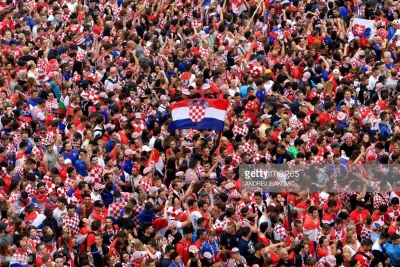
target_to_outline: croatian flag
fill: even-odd
[[[155,168],[161,177],[163,177],[164,169],[164,164],[162,160],[161,156],[158,150],[153,148],[150,156],[145,166],[148,167]]]
[[[170,106],[173,121],[169,126],[168,131],[171,131],[179,129],[210,129],[218,131],[222,131],[224,126],[226,116],[226,112],[228,107],[228,100],[222,99],[205,99],[196,99],[184,100],[179,102],[173,103]]]
[[[314,222],[314,218],[310,215],[306,215],[306,218],[303,225],[303,233],[306,235],[308,235],[309,239],[313,241],[317,241],[317,237],[318,231],[320,224],[320,222],[319,217],[317,223]]]
[[[354,36],[356,36],[368,38],[375,35],[376,29],[373,20],[369,20],[356,18],[353,21],[353,32]]]

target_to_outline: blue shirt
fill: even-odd
[[[121,163],[121,169],[130,175],[132,175],[133,160],[132,159],[128,160],[124,159]]]
[[[172,75],[175,75],[176,78],[177,76],[176,72],[172,70],[172,71],[167,70],[166,69],[165,74],[168,79],[170,79]]]
[[[144,209],[140,212],[139,217],[140,221],[140,225],[142,225],[146,222],[148,222],[152,223],[153,220],[155,216],[155,214],[153,210],[153,209],[149,212],[146,211],[146,209]]]
[[[40,99],[40,97],[39,97],[36,99],[31,98],[29,101],[29,105],[33,106],[33,107],[37,106]]]
[[[178,64],[178,70],[181,74],[182,73],[186,72],[185,65],[187,64],[192,65],[192,61],[190,60],[189,59],[187,63],[186,63],[183,61]]]
[[[247,91],[247,90],[249,86],[245,85],[246,86],[242,86],[240,89],[240,95],[243,99],[244,98],[246,97],[248,92]],[[262,102],[264,102],[263,100]]]
[[[77,150],[76,149],[72,149],[71,154],[66,153],[65,151],[60,154],[65,158],[63,159],[70,159],[73,165],[75,166],[75,161],[79,158],[79,154]]]
[[[54,94],[58,100],[60,100],[61,94],[60,90],[58,86],[59,85],[56,85],[54,81],[50,80],[49,82],[51,86],[51,89]]]
[[[27,148],[25,152],[26,156],[27,155],[31,154],[32,150],[32,146],[29,139],[26,140],[27,144]]]
[[[88,176],[88,173],[87,168],[85,162],[84,163],[81,159],[77,159],[79,160],[76,160],[74,165],[76,169],[77,173],[78,173],[82,176],[84,177]]]
[[[113,196],[116,189],[115,190],[115,186],[113,186],[113,188],[111,192],[109,192],[105,189],[102,191],[101,196],[102,199],[106,207],[108,208],[109,206],[113,201]]]
[[[382,135],[389,139],[391,137],[391,133],[390,133],[386,124],[380,123],[379,122],[380,135]]]
[[[400,258],[400,245],[393,245],[392,243],[388,242],[387,242],[385,246],[386,252],[386,253],[390,258],[390,262],[391,266],[395,267],[399,267],[398,259]]]

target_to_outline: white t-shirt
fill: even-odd
[[[65,216],[67,216],[67,209],[61,210],[57,207],[53,212],[53,215],[57,222],[59,227],[63,226],[62,225],[62,222]]]

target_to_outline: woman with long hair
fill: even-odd
[[[199,250],[195,245],[191,245],[189,248],[189,259],[186,265],[186,267],[191,267],[192,265],[191,266],[192,261],[196,262],[197,265],[200,261],[199,256]]]
[[[353,257],[357,252],[361,245],[357,238],[357,236],[356,232],[352,231],[351,231],[347,233],[345,243],[343,247],[343,253],[347,252],[350,253],[351,257]]]
[[[105,221],[105,225],[103,229],[103,243],[109,246],[110,246],[114,239],[114,238],[118,232],[119,228],[118,225],[114,225],[113,223],[113,219],[111,216],[107,216]],[[125,209],[126,211],[126,207],[125,205]]]
[[[175,159],[174,155],[167,160],[167,163],[165,169],[166,170],[165,174],[164,183],[167,187],[168,188],[170,184],[175,178],[176,177],[175,175],[177,171],[176,157]]]

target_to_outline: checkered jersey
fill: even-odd
[[[242,127],[240,127],[237,125],[234,126],[232,130],[234,134],[234,136],[236,136],[240,134],[244,136],[246,136],[248,132],[248,126],[244,124]]]
[[[27,258],[28,254],[32,253],[31,249],[27,248],[28,249],[24,252],[23,252],[19,250],[21,249],[17,248],[13,255],[13,257],[17,263],[24,264],[27,262]]]
[[[52,132],[48,132],[46,136],[46,137],[41,136],[41,140],[43,145],[44,145],[48,143],[53,143],[54,139],[54,134]]]
[[[232,155],[232,165],[233,167],[237,167],[242,161],[241,157],[235,153],[233,154]]]
[[[185,182],[186,184],[190,184],[192,181],[196,181],[196,183],[199,179],[199,178],[196,172],[191,169],[188,169],[185,174]]]
[[[41,148],[37,146],[36,146],[33,148],[31,153],[36,156],[37,161],[41,162],[43,161],[44,153],[42,149],[43,148]]]
[[[136,226],[140,226],[140,219],[139,215],[142,210],[144,209],[145,205],[145,203],[142,203],[142,205],[136,204],[133,209],[133,220]]]
[[[288,237],[288,233],[285,229],[281,224],[276,224],[274,228],[274,236],[275,240],[276,240],[284,242],[286,241]]]
[[[34,186],[30,184],[28,184],[25,189],[25,191],[29,194],[27,195],[33,196],[37,194],[37,190],[36,186]]]
[[[253,155],[254,153],[254,148],[257,146],[255,142],[252,146],[250,143],[246,142],[243,146],[243,152],[244,152],[248,155]]]
[[[262,158],[266,158],[266,160],[269,164],[271,161],[271,156],[269,152],[268,152],[264,155],[263,155],[258,152],[257,151],[256,155],[254,155],[253,159],[253,163],[258,163]]]
[[[225,216],[223,220],[221,220],[218,218],[212,226],[212,230],[214,230],[220,232],[225,231],[226,229],[227,224],[229,221],[229,219]]]
[[[120,201],[122,202],[115,202],[111,203],[108,209],[109,216],[113,217],[113,219],[117,220],[120,214],[121,210],[125,207],[127,203],[124,201]]]
[[[50,101],[48,100],[46,101],[45,106],[47,110],[50,113],[48,114],[53,113],[53,106],[57,106],[58,108],[58,103],[56,98],[54,98],[54,99]]]
[[[94,103],[99,101],[100,99],[99,95],[98,95],[97,91],[91,88],[90,89],[81,93],[81,97],[85,99],[89,102]]]
[[[312,164],[324,164],[324,160],[322,156],[314,156],[312,160]]]
[[[12,204],[16,202],[17,202],[20,197],[20,192],[14,193],[15,192],[11,192],[9,195],[9,199]]]
[[[32,237],[28,237],[28,242],[30,242],[32,246],[32,247],[36,247],[36,245],[42,242],[40,238],[38,236],[34,238]]]
[[[101,165],[94,166],[92,165],[89,172],[89,176],[92,178],[92,182],[90,183],[94,184],[97,183],[101,183],[104,171],[103,167],[99,166]]]
[[[82,144],[82,140],[81,139],[77,140],[70,139],[71,143],[71,145],[73,148],[74,149],[79,150]]]
[[[62,225],[64,225],[69,229],[71,230],[72,234],[74,234],[76,237],[79,233],[79,221],[80,221],[79,217],[77,213],[76,213],[72,216],[68,216],[70,215],[65,216],[62,222]]]
[[[304,126],[303,123],[296,118],[293,118],[289,119],[289,127],[293,128],[291,129],[304,130]]]
[[[360,56],[356,56],[350,59],[350,64],[354,67],[361,67],[365,66],[366,63],[365,59],[362,59],[358,57]]]
[[[367,226],[364,224],[361,231],[361,240],[368,239],[372,238],[371,237],[372,230],[372,226]]]
[[[142,185],[143,184],[144,189],[148,195],[149,192],[149,189],[153,186],[153,182],[152,179],[148,179],[144,178],[141,181]]]
[[[373,205],[375,209],[377,209],[382,205],[388,206],[390,200],[390,196],[389,196],[388,192],[385,194],[377,193],[380,191],[373,193]]]

